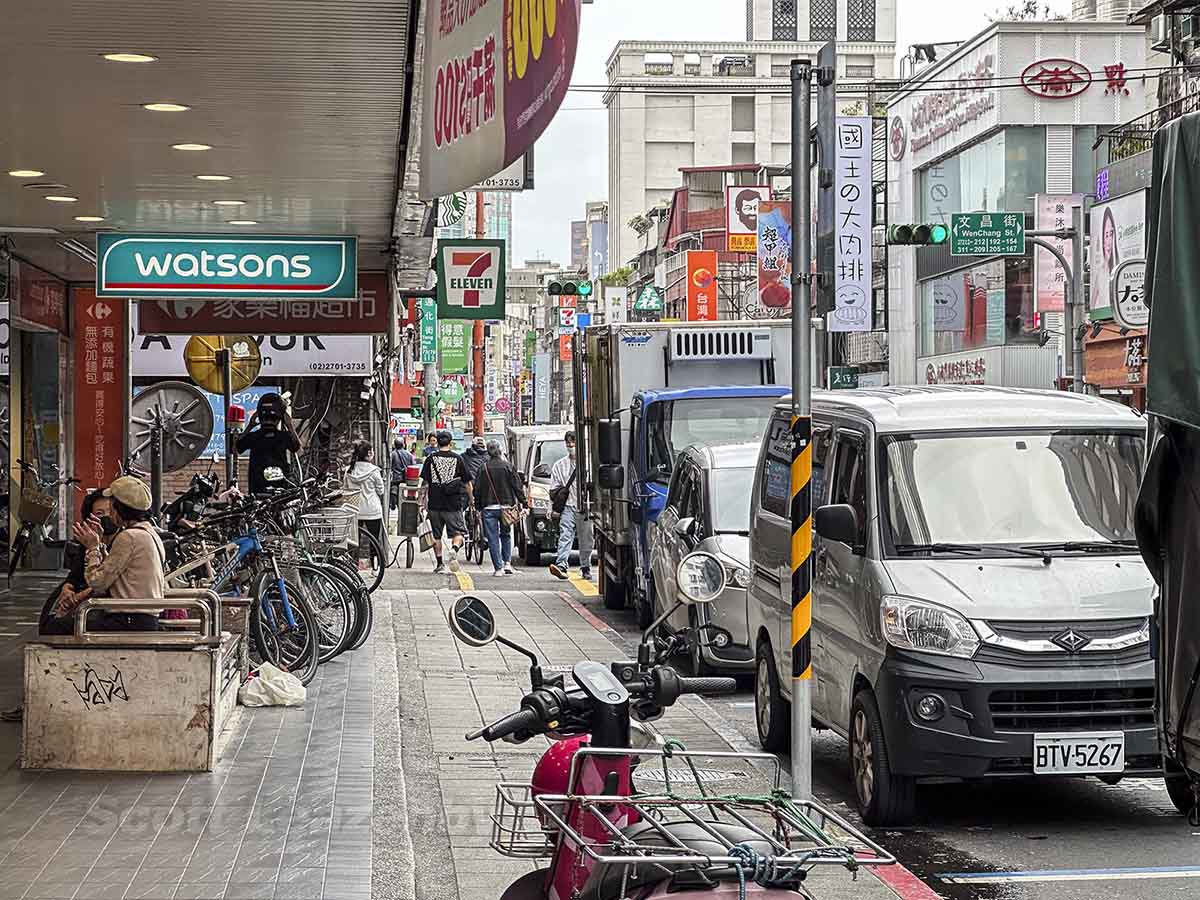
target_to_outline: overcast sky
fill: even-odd
[[[583,217],[586,201],[607,199],[607,117],[600,93],[572,91],[536,147],[536,189],[516,195],[510,261],[519,266],[525,259],[546,258],[562,263],[569,262],[569,222]],[[584,6],[581,39],[572,81],[576,85],[604,85],[606,60],[618,40],[745,40],[745,0],[599,0]],[[1013,0],[955,0],[947,3],[924,0],[899,0],[897,46],[967,39],[988,25],[988,16]],[[1052,9],[1067,13],[1070,0],[1050,0]]]

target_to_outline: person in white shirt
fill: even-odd
[[[561,579],[568,578],[570,551],[577,535],[578,537],[581,575],[584,579],[591,580],[590,562],[594,544],[593,526],[590,520],[579,513],[579,493],[576,463],[575,433],[569,432],[564,436],[568,454],[554,463],[551,470],[551,492],[560,487],[569,487],[568,496],[565,506],[559,511],[552,510],[552,516],[559,516],[559,533],[556,562],[550,566],[550,573]]]

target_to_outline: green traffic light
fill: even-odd
[[[935,245],[945,243],[949,237],[949,230],[944,224],[934,224],[930,226],[929,243]]]
[[[577,294],[580,296],[591,296],[593,288],[590,281],[579,282],[577,286]]]

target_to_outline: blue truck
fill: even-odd
[[[649,624],[654,606],[649,561],[648,528],[664,507],[675,459],[688,445],[760,438],[776,400],[789,391],[791,365],[790,326],[784,322],[728,321],[709,323],[622,323],[586,328],[573,362],[577,432],[583,463],[579,478],[595,529],[601,594],[608,609],[636,608],[641,626]],[[620,420],[621,484],[601,480],[600,429]]]

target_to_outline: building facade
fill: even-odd
[[[1144,31],[1117,22],[998,22],[910,80],[888,101],[888,222],[940,222],[950,226],[953,212],[1018,213],[1028,228],[1070,226],[1072,207],[1094,191],[1096,170],[1093,146],[1099,133],[1144,111],[1145,97],[1140,80],[1146,61]],[[1050,388],[1063,373],[1061,330],[1065,277],[1049,254],[1014,256],[954,256],[946,246],[888,249],[888,324],[890,383],[981,383]]]
[[[750,0],[747,5],[747,42],[619,42],[607,62],[608,90],[605,95],[608,117],[610,227],[609,231],[608,270],[627,264],[639,253],[638,234],[628,222],[658,205],[668,204],[680,182],[680,168],[737,164],[787,164],[790,160],[790,60],[803,56],[815,60],[820,47],[829,40],[838,40],[837,78],[845,85],[868,83],[893,77],[895,64],[896,0]],[[863,112],[865,103],[847,95],[845,113]]]
[[[570,222],[570,266],[577,269],[582,268],[587,264],[588,254],[587,225],[586,221],[578,220]]]

